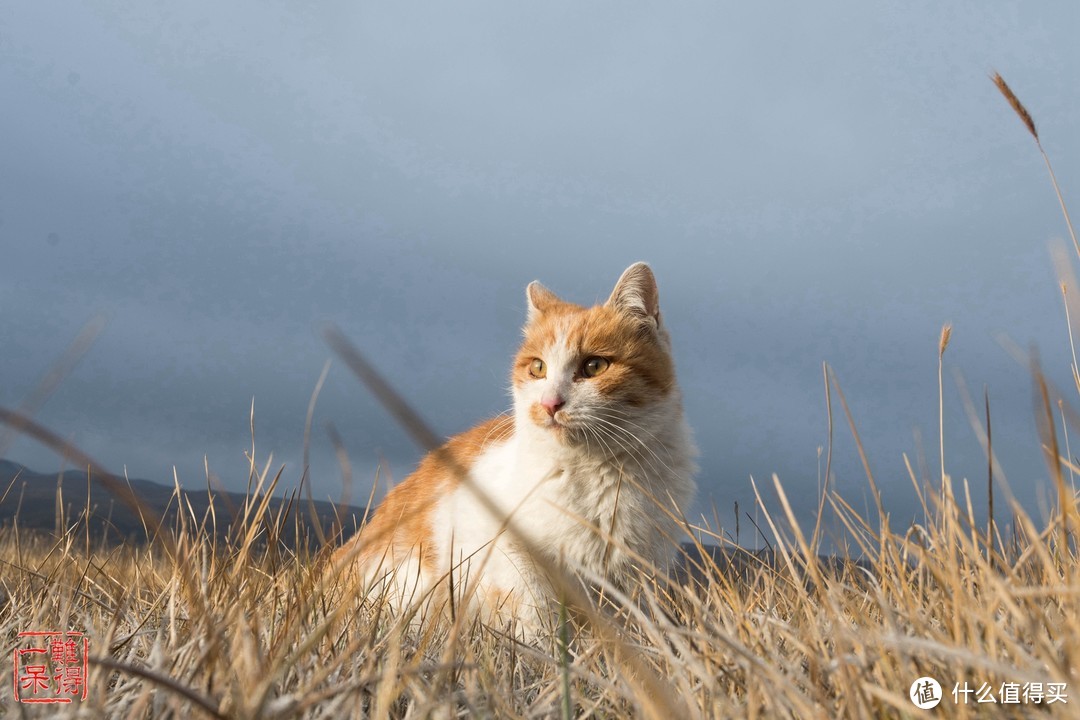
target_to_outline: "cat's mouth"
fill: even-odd
[[[558,442],[563,445],[570,445],[575,444],[580,431],[575,427],[557,419],[550,419],[552,420],[547,429],[553,434]]]
[[[566,417],[561,413],[557,413],[553,416],[548,416],[544,418],[543,426],[556,432],[566,432],[568,425]]]
[[[534,423],[541,428],[552,431],[560,440],[564,439],[567,433],[571,430],[573,423],[572,417],[564,410],[560,410],[551,415],[538,404],[532,408],[531,416]]]
[[[582,429],[579,422],[570,414],[564,411],[559,411],[552,416],[545,413],[540,417],[536,418],[537,424],[542,428],[551,432],[561,444],[574,444],[581,440],[582,434]]]

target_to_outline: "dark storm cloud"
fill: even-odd
[[[1009,479],[1031,498],[1045,476],[1033,428],[1029,377],[994,340],[997,332],[1038,346],[1054,379],[1068,386],[1068,345],[1045,242],[1064,230],[1035,149],[986,76],[998,68],[1026,101],[1059,168],[1080,167],[1074,97],[1076,8],[1064,2],[1018,12],[1000,7],[834,3],[803,9],[706,4],[654,9],[605,4],[320,5],[319,10],[263,3],[199,4],[169,10],[104,2],[88,6],[19,4],[0,17],[0,141],[0,218],[2,333],[0,404],[17,405],[88,319],[100,312],[109,322],[94,349],[47,403],[39,417],[111,466],[138,476],[200,483],[204,457],[230,487],[244,486],[251,400],[255,402],[257,460],[287,464],[286,482],[298,480],[306,405],[329,352],[318,331],[328,323],[338,324],[441,433],[455,432],[508,407],[507,370],[524,312],[523,287],[536,277],[572,301],[602,301],[625,265],[641,258],[653,262],[701,455],[702,509],[751,504],[750,475],[765,487],[775,471],[804,509],[815,491],[827,426],[821,362],[836,368],[880,484],[900,518],[915,510],[901,452],[918,465],[915,430],[921,431],[929,468],[937,465],[936,335],[945,320],[956,327],[946,359],[947,446],[953,475],[981,478],[983,459],[960,405],[950,369],[959,368],[978,397],[988,385],[997,415],[995,434]],[[312,475],[317,495],[338,497],[339,472],[325,424],[341,432],[359,482],[369,483],[382,457],[400,480],[417,457],[406,436],[337,362],[318,401],[312,445]],[[837,486],[861,499],[867,485],[844,419],[836,415]],[[9,456],[46,471],[58,460],[22,441]]]

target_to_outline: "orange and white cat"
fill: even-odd
[[[647,265],[639,262],[625,270],[605,304],[586,308],[564,301],[535,281],[527,287],[528,313],[523,342],[512,366],[513,412],[488,421],[452,439],[421,462],[416,471],[388,493],[368,524],[333,555],[335,570],[357,569],[366,589],[382,591],[399,610],[446,594],[452,587],[457,602],[485,612],[488,619],[514,619],[521,627],[537,629],[547,625],[553,595],[546,568],[557,567],[624,587],[640,562],[664,572],[683,533],[677,519],[692,501],[695,448],[684,415],[666,328],[661,319],[655,278]]]

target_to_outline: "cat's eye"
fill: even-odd
[[[546,365],[543,360],[538,358],[533,360],[529,368],[530,375],[535,378],[544,378],[546,375]]]
[[[582,367],[582,373],[585,377],[590,378],[596,377],[608,369],[610,364],[607,359],[600,357],[589,357],[584,363]]]

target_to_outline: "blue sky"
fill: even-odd
[[[989,388],[998,454],[1014,491],[1036,510],[1047,479],[1034,426],[1030,375],[1001,346],[1000,337],[1038,350],[1052,379],[1070,387],[1068,336],[1048,246],[1066,232],[1040,155],[987,76],[999,70],[1031,110],[1069,200],[1080,168],[1080,52],[1073,41],[1080,11],[1074,3],[717,3],[292,3],[46,3],[17,3],[0,15],[0,338],[0,405],[17,407],[89,320],[107,320],[93,348],[39,411],[38,418],[116,471],[201,486],[204,460],[229,488],[244,487],[251,401],[254,397],[257,458],[285,465],[284,484],[298,482],[306,405],[329,353],[319,329],[336,323],[440,433],[452,434],[508,406],[508,370],[524,315],[524,286],[534,278],[578,303],[602,300],[627,264],[647,259],[656,272],[692,426],[702,450],[699,509],[730,524],[732,503],[752,504],[750,477],[765,485],[776,472],[804,513],[812,504],[827,427],[821,363],[835,367],[889,508],[901,522],[917,513],[902,454],[937,467],[937,340],[942,323],[953,322],[955,335],[944,360],[948,471],[983,492],[985,460],[961,407],[954,375],[959,372],[976,395]],[[345,440],[359,496],[365,496],[380,461],[400,480],[417,460],[417,450],[338,361],[334,363],[316,409],[310,468],[317,496],[338,498],[342,479],[325,426],[332,424]],[[835,486],[858,507],[867,501],[867,483],[845,423],[837,422]],[[6,456],[43,471],[64,467],[61,459],[23,439],[7,443]]]

